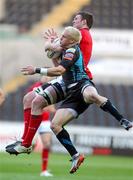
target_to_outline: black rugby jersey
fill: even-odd
[[[82,54],[80,49],[78,45],[76,45],[68,49],[63,52],[60,65],[62,65],[66,70],[66,71],[62,76],[64,81],[66,85],[67,86],[73,83],[75,83],[83,79],[89,79],[85,71],[84,66]]]

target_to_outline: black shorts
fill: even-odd
[[[44,97],[48,104],[49,105],[57,103],[64,99],[66,94],[66,89],[65,84],[62,79],[58,78],[56,79],[49,81],[51,82],[45,83],[41,86],[38,87],[34,89],[36,93]]]
[[[95,86],[93,82],[89,80],[82,80],[80,81],[74,86],[69,89],[67,89],[67,93],[66,97],[62,102],[60,105],[59,109],[64,108],[68,108],[72,109],[76,111],[78,115],[82,113],[88,108],[90,104],[88,104],[84,101],[82,91],[85,88],[83,87],[90,86]]]

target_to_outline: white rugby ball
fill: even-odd
[[[47,50],[47,57],[51,59],[56,58],[58,58],[61,54],[62,48],[61,50],[60,43],[60,39],[58,38],[56,39],[51,43],[52,49]]]
[[[51,59],[58,58],[61,54],[61,52],[57,52],[52,50],[48,50],[47,53],[47,57]]]

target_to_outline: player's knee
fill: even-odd
[[[92,103],[93,102],[92,98],[92,94],[87,92],[84,92],[83,95],[84,99],[86,103]]]
[[[52,121],[50,127],[52,131],[56,134],[57,134],[60,128],[60,126],[53,122]]]
[[[46,149],[50,149],[51,145],[51,141],[44,141],[43,144],[43,148]]]
[[[32,91],[28,93],[24,96],[23,101],[24,108],[25,107],[31,107],[32,100],[35,98],[35,93]]]
[[[46,101],[44,99],[43,100],[41,98],[36,98],[32,101],[32,109],[35,110],[35,111],[39,109],[39,110],[42,109],[47,106],[47,104]],[[43,98],[43,97],[42,97]]]
[[[25,107],[27,107],[31,106],[31,102],[28,96],[29,95],[25,95],[23,98],[23,103]]]
[[[86,103],[96,103],[98,99],[98,96],[97,92],[93,91],[88,92],[90,91],[84,91],[83,96]]]
[[[56,127],[55,123],[51,122],[50,127],[52,131],[55,131],[53,130],[57,128]]]

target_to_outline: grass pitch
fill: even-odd
[[[6,153],[0,153],[0,180],[38,180],[45,179],[50,180],[48,179],[59,180],[133,180],[133,157],[129,157],[107,156],[87,156],[84,162],[81,166],[79,170],[74,174],[69,174],[69,170],[71,165],[71,162],[69,162],[69,156],[67,155],[53,154],[50,155],[49,164],[49,168],[54,175],[54,177],[41,177],[39,176],[41,167],[41,160],[40,153],[33,153],[29,155],[25,154],[22,154],[18,156],[10,155]]]

